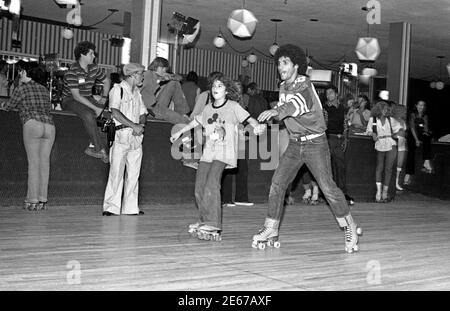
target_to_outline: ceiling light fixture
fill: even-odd
[[[367,29],[367,37],[359,37],[355,50],[355,52],[360,62],[373,63],[377,59],[381,52],[380,46],[377,38],[370,37],[369,30],[369,23]],[[369,11],[375,8],[369,8],[363,7],[362,9],[365,11]]]
[[[442,67],[442,59],[446,57],[444,56],[437,56],[438,59],[439,57],[439,80],[432,81],[430,84],[430,88],[434,88],[438,90],[442,90],[443,89],[445,85],[443,81],[442,80],[442,73],[441,69]]]
[[[270,48],[269,49],[270,54],[273,56],[274,56],[279,47],[277,43],[277,23],[281,22],[282,20],[280,19],[274,18],[269,20],[275,23],[275,33],[274,42]]]

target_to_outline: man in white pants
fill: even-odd
[[[141,215],[144,213],[138,209],[138,198],[139,178],[142,159],[142,143],[147,111],[138,88],[142,85],[144,68],[141,64],[129,63],[123,67],[124,80],[119,84],[115,84],[109,94],[109,105],[116,127],[115,139],[110,151],[110,167],[109,176],[104,198],[103,209],[103,216],[108,216],[124,214],[125,215]],[[122,198],[122,190],[124,190],[123,201]],[[124,179],[125,167],[127,172]]]

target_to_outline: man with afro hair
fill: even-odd
[[[278,236],[280,221],[284,207],[284,198],[287,187],[292,182],[301,166],[305,163],[322,190],[339,225],[345,231],[345,250],[349,253],[358,250],[358,237],[362,232],[353,219],[350,213],[349,207],[343,193],[336,185],[332,178],[329,147],[325,133],[326,126],[322,110],[322,105],[314,87],[306,74],[307,66],[307,60],[304,51],[300,47],[290,44],[280,46],[274,57],[281,80],[278,104],[272,109],[261,112],[257,121],[264,122],[272,118],[283,120],[289,133],[289,145],[281,158],[278,166],[274,173],[270,190],[268,211],[263,228],[253,238],[252,247],[263,249],[266,245],[279,247]]]

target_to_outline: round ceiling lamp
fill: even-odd
[[[256,23],[259,21],[255,17],[253,13],[245,9],[237,9],[232,12],[228,20],[227,27],[231,31],[233,35],[242,38],[247,38],[252,36],[256,28]]]
[[[63,38],[68,40],[72,39],[74,35],[72,29],[65,27],[62,31],[62,36]]]
[[[221,48],[225,46],[226,42],[224,38],[223,38],[221,34],[218,35],[218,36],[214,38],[213,43],[217,48]]]
[[[247,56],[247,58],[248,62],[252,64],[256,62],[257,61],[257,57],[253,52]]]

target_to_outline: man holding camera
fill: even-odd
[[[100,130],[97,126],[97,117],[101,115],[107,98],[110,87],[110,80],[102,70],[94,63],[96,46],[91,42],[87,41],[83,41],[78,43],[74,50],[76,61],[65,74],[64,82],[62,108],[65,110],[71,110],[81,118],[93,146],[88,146],[84,152],[88,155],[100,159],[105,163],[109,163],[109,158],[105,148],[105,144],[101,141],[100,134]],[[95,100],[92,93],[92,89],[96,81],[101,81],[103,84],[103,96],[99,101]]]
[[[119,84],[115,84],[109,94],[109,106],[116,126],[116,130],[114,142],[110,150],[111,156],[110,158],[111,162],[107,186],[106,187],[103,206],[103,216],[108,216],[124,214],[125,215],[139,215],[144,213],[138,209],[138,181],[140,173],[142,158],[142,145],[144,129],[148,112],[144,104],[138,88],[142,85],[144,68],[141,64],[129,63],[124,66],[123,70],[124,80]],[[125,180],[124,179],[124,173],[126,169]],[[122,193],[124,191],[123,200]]]

